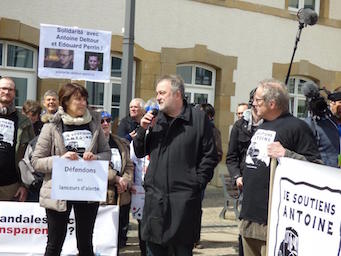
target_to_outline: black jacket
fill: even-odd
[[[249,146],[251,138],[254,132],[254,129],[248,130],[248,122],[243,118],[235,122],[231,131],[229,143],[228,150],[226,157],[226,165],[231,177],[235,181],[237,178],[242,176],[242,171],[245,165],[245,160],[246,152]]]
[[[317,118],[315,123],[313,117],[308,117],[304,120],[309,126],[313,132],[318,146],[322,161],[325,165],[333,167],[338,168],[338,156],[340,153],[340,138],[338,126],[336,121],[332,115],[328,115]]]
[[[130,142],[132,139],[129,133],[136,129],[139,125],[136,121],[134,121],[129,115],[125,117],[120,121],[117,131],[117,134],[119,137],[127,139]]]
[[[218,162],[216,149],[211,125],[204,112],[192,108],[184,102],[184,108],[182,113],[172,120],[168,120],[161,110],[157,116],[156,123],[151,132],[147,137],[145,146],[145,130],[140,127],[134,140],[134,147],[137,158],[150,154],[150,162],[145,179],[145,203],[142,224],[142,239],[159,244],[175,243],[192,244],[198,240],[200,232],[201,218],[201,192],[212,178],[214,169]]]

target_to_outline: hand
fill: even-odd
[[[128,134],[132,137],[130,138],[134,138],[137,134],[135,130],[134,130]]]
[[[140,126],[144,128],[145,129],[149,128],[147,127],[149,126],[153,127],[153,126],[155,122],[154,116],[155,117],[152,113],[152,110],[151,110],[147,112],[142,118],[140,122]]]
[[[132,194],[136,194],[137,192],[136,187],[133,185],[130,190],[130,191]]]
[[[97,160],[97,156],[91,152],[84,152],[83,157],[84,160]]]
[[[268,145],[267,149],[268,151],[268,156],[272,158],[275,158],[284,157],[285,153],[285,149],[281,144],[281,143],[277,141],[278,142],[274,142]]]
[[[60,157],[65,158],[72,160],[78,160],[79,158],[78,154],[77,153],[72,151],[69,151],[65,153],[65,154]]]
[[[126,191],[127,191],[127,185],[128,185],[126,181],[121,177],[120,176],[116,176],[115,179],[115,185],[117,188],[118,193],[120,194]]]
[[[243,178],[242,177],[238,177],[236,180],[236,185],[239,190],[242,190],[243,186]]]
[[[27,189],[25,187],[21,186],[20,186],[17,191],[15,195],[14,196],[16,199],[17,197],[19,202],[24,202],[26,200],[27,196]]]

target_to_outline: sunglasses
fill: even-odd
[[[110,123],[112,121],[111,118],[106,118],[108,119],[101,119],[101,124],[105,123],[103,122]]]

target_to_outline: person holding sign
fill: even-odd
[[[251,143],[246,153],[245,165],[243,173],[243,201],[240,216],[241,221],[240,230],[242,237],[244,253],[245,256],[266,255],[267,224],[268,218],[269,185],[270,175],[270,158],[289,157],[307,161],[320,162],[320,155],[313,135],[307,124],[303,121],[291,115],[288,108],[289,104],[289,96],[285,84],[273,79],[268,79],[260,82],[253,97],[253,106],[258,117],[263,118],[264,123],[260,125],[251,139]]]
[[[133,179],[134,165],[130,158],[129,144],[128,141],[116,135],[110,133],[110,126],[112,118],[108,112],[102,110],[101,115],[101,126],[108,141],[111,149],[111,159],[108,177],[108,181],[107,204],[118,204],[118,195],[120,195],[120,200],[119,204],[120,208],[119,215],[118,242],[119,248],[125,246],[127,238],[128,227],[131,196],[129,189],[131,186]]]
[[[51,199],[51,193],[53,156],[55,155],[75,161],[81,158],[87,161],[100,160],[110,160],[111,152],[106,138],[100,126],[100,117],[97,113],[93,113],[88,110],[87,105],[88,92],[84,87],[76,83],[69,83],[62,86],[59,92],[59,100],[61,105],[51,121],[45,124],[38,139],[32,158],[32,164],[35,170],[45,173],[44,180],[40,193],[39,201],[41,206],[46,208],[47,221],[48,225],[48,239],[45,254],[46,256],[55,255],[60,255],[67,231],[67,226],[71,209],[73,208],[75,215],[77,246],[80,256],[85,255],[93,255],[92,235],[99,204],[98,202],[75,201],[55,200]]]

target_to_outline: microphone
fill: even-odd
[[[302,8],[298,11],[297,16],[300,24],[304,24],[305,26],[309,25],[311,26],[316,24],[318,20],[318,16],[316,12],[313,10],[309,8]]]
[[[145,105],[144,108],[146,112],[150,111],[154,111],[151,113],[155,116],[157,115],[159,108],[159,106],[155,98],[152,98],[148,100]]]
[[[151,98],[146,102],[145,107],[144,106],[146,112],[152,111],[153,118],[155,118],[157,115],[159,110],[159,106],[155,98]],[[152,128],[151,124],[149,124],[147,128],[146,135],[147,135],[151,132]]]
[[[302,91],[305,96],[305,97],[310,98],[315,98],[319,96],[319,90],[320,90],[316,84],[314,82],[310,81],[306,81],[303,85],[302,87]]]

